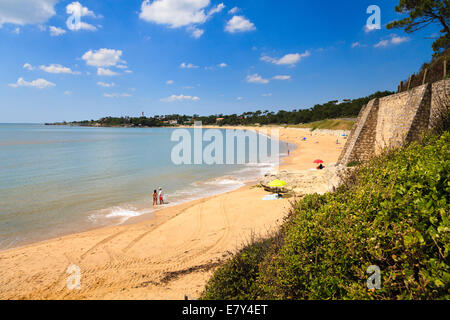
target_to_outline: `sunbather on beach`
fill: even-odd
[[[157,190],[154,190],[153,197],[153,206],[158,205],[158,195]]]
[[[160,204],[164,204],[164,198],[163,200],[164,195],[161,187],[160,186],[158,194],[159,202]]]

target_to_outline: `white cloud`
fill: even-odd
[[[228,66],[226,63],[222,63],[218,65],[220,68],[224,68]]]
[[[199,97],[193,96],[187,96],[180,94],[182,95],[171,95],[171,96],[167,98],[161,99],[162,102],[167,102],[184,101],[199,101],[200,99]]]
[[[246,18],[242,16],[233,16],[227,23],[226,27],[225,28],[226,31],[232,33],[243,32],[247,32],[251,31],[256,30],[255,26],[251,21]]]
[[[361,44],[359,42],[356,42],[352,43],[351,47],[353,48],[357,47],[361,47]]]
[[[239,10],[240,12],[240,8],[236,7],[234,7],[227,12],[230,14],[234,14],[238,12]]]
[[[66,91],[65,90],[64,95],[68,95],[68,96],[72,95],[72,92],[70,91]]]
[[[409,39],[408,37],[401,37],[394,35],[393,34],[391,41],[392,44],[399,44],[410,40]]]
[[[120,74],[116,72],[106,68],[98,68],[97,71],[97,75],[102,76],[115,76]]]
[[[291,76],[287,75],[277,75],[272,78],[275,80],[282,80],[286,81],[287,80],[291,80]]]
[[[31,64],[27,63],[26,62],[23,66],[23,68],[31,71],[35,69],[34,68]]]
[[[127,93],[115,93],[107,94],[109,93],[104,93],[103,96],[109,98],[116,98],[127,97],[131,97],[131,94]]]
[[[53,26],[51,26],[49,27],[50,35],[53,36],[58,36],[66,33],[66,31],[64,29]]]
[[[174,84],[174,81],[173,80],[170,80],[166,81],[167,86],[168,85],[170,85]]]
[[[36,80],[34,80],[30,82],[26,81],[22,78],[19,78],[16,83],[13,84],[9,84],[9,86],[17,88],[18,87],[35,87],[41,89],[48,88],[46,87],[51,87],[55,86],[55,84],[44,79],[40,78]]]
[[[204,34],[204,30],[196,28],[197,27],[189,27],[188,30],[190,31],[193,38],[198,39]]]
[[[373,46],[376,48],[381,47],[385,47],[389,45],[389,40],[382,40]]]
[[[83,30],[92,31],[96,31],[97,29],[98,28],[90,24],[83,22],[81,22],[77,24],[76,23],[75,27],[67,27],[71,30],[74,31]]]
[[[213,15],[220,12],[224,9],[225,9],[226,6],[222,3],[219,4],[211,9],[208,13],[208,17],[212,16]]]
[[[0,3],[0,28],[2,24],[8,23],[20,25],[44,23],[56,13],[54,7],[58,0],[32,0],[34,1],[26,0],[2,0]]]
[[[237,97],[236,99],[240,101],[244,99],[243,97]]]
[[[115,85],[115,83],[111,82],[113,83],[107,83],[99,81],[98,83],[97,81],[97,85],[104,87],[114,87]]]
[[[363,28],[366,33],[380,29],[377,24],[372,24],[370,25],[366,24]]]
[[[187,63],[183,62],[182,64],[181,62],[180,68],[185,69],[192,69],[199,68],[199,67],[191,63]]]
[[[264,97],[268,97],[272,96],[272,93],[266,93],[261,95]]]
[[[391,39],[387,40],[382,40],[378,42],[378,43],[374,45],[375,48],[384,47],[386,47],[390,45],[397,45],[410,40],[408,37],[401,37],[394,34],[392,36],[391,34]]]
[[[81,5],[80,2],[76,1],[66,6],[66,12],[69,16],[66,22],[67,27],[69,30],[76,31],[81,30],[96,31],[97,27],[82,21],[76,21],[75,16],[79,17],[80,19],[84,17],[92,17],[96,18],[96,16],[92,10],[91,12],[88,8]]]
[[[93,11],[89,10],[88,8],[83,6],[80,2],[76,1],[71,3],[66,6],[66,10],[67,14],[73,14],[75,13],[80,15],[81,17],[90,16],[95,18],[96,16]]]
[[[80,74],[80,72],[75,72],[70,69],[70,68],[57,64],[52,64],[48,66],[41,65],[39,68],[44,71],[48,73],[57,74]]]
[[[279,59],[274,58],[267,56],[261,56],[260,60],[278,65],[289,65],[293,66],[299,62],[304,58],[310,56],[310,52],[309,51],[305,51],[305,52],[301,54],[297,53],[293,54],[288,54]]]
[[[269,83],[269,80],[267,79],[262,78],[261,76],[257,74],[252,74],[254,75],[248,75],[246,81],[249,83],[254,83],[265,84]]]
[[[121,50],[116,50],[103,48],[95,51],[90,50],[83,55],[81,59],[85,60],[87,65],[98,67],[108,67],[115,66],[119,63],[125,63],[121,60],[122,52]]]
[[[189,27],[188,28],[194,38],[199,38],[203,35],[204,31],[193,26],[196,25],[200,25],[204,23],[215,14],[221,12],[226,6],[222,3],[221,3],[206,12],[206,8],[210,5],[210,0],[156,0],[152,1],[148,0],[143,0],[141,7],[140,18],[146,21],[169,26],[171,28]]]

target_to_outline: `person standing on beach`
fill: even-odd
[[[159,199],[160,204],[164,204],[164,198],[163,200],[164,195],[161,187],[159,187],[158,197]]]
[[[153,206],[158,205],[158,195],[157,190],[154,190],[153,197]]]

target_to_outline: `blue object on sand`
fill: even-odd
[[[267,195],[262,198],[262,200],[267,201],[274,200],[278,200],[279,198],[277,194],[273,194],[271,195]]]

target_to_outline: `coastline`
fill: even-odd
[[[278,227],[289,207],[289,200],[260,201],[267,192],[247,185],[233,191],[180,204],[175,206],[156,210],[153,218],[143,217],[130,218],[124,225],[99,228],[6,250],[0,252],[0,299],[102,299],[182,299],[184,294],[194,297],[198,296],[214,268],[233,253],[253,234],[265,234]],[[297,145],[288,158],[284,158],[279,170],[306,170],[313,167],[312,158],[320,157],[327,163],[335,162],[343,146],[343,139],[340,145],[336,145],[336,135],[326,134],[293,128],[273,127],[281,129],[279,139]],[[83,285],[81,290],[68,291],[65,287],[65,280],[69,275],[65,273],[67,266],[72,264],[80,266]],[[254,127],[220,127],[224,129],[259,130]],[[302,137],[307,137],[307,141],[300,141]]]

